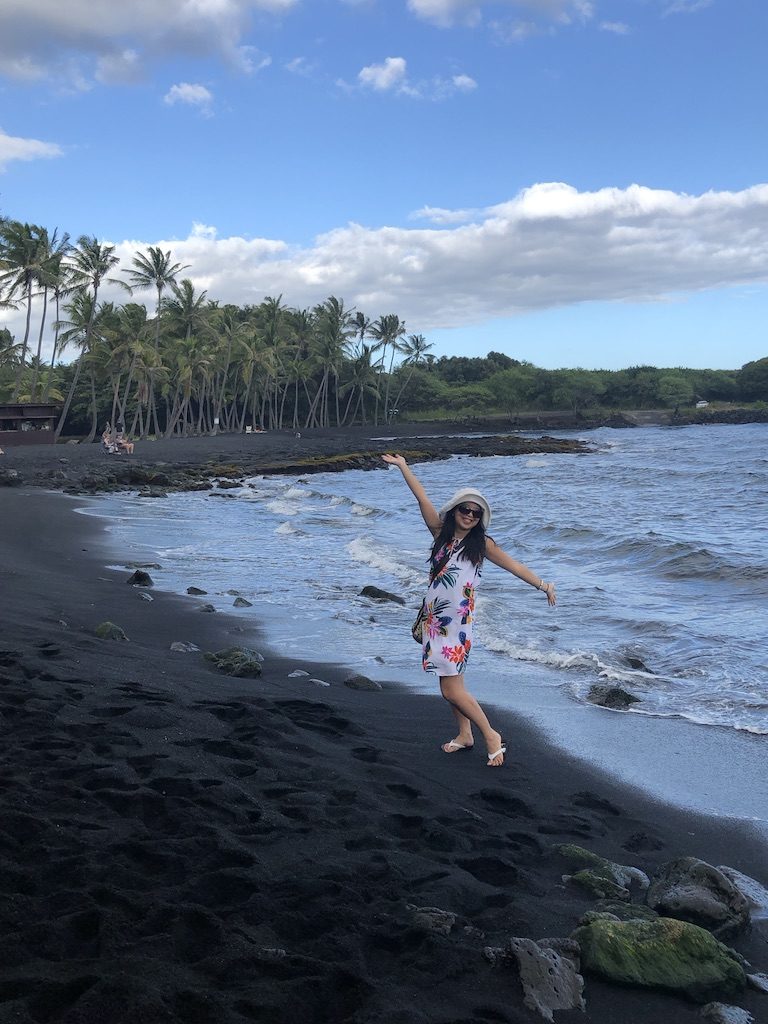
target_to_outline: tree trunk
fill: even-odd
[[[16,379],[11,401],[13,404],[17,401],[20,392],[28,348],[28,342],[30,330],[32,298],[32,282],[30,280],[27,286],[27,308],[25,332],[20,360],[19,368],[16,375]]]
[[[41,356],[42,342],[47,312],[47,295],[48,289],[44,286],[43,293],[43,308],[39,332],[35,365],[33,371],[33,376],[30,394],[33,402],[35,402]]]

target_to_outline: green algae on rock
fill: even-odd
[[[226,675],[238,678],[256,678],[261,676],[261,656],[255,651],[249,648],[235,646],[216,652],[206,652],[204,656],[206,660],[210,662],[221,672]]]
[[[689,923],[667,918],[660,918],[654,921],[619,921],[598,920],[577,928],[573,935],[581,949],[582,969],[615,983],[663,990],[703,1003],[719,997],[735,996],[746,986],[746,973],[729,950],[704,929]]]

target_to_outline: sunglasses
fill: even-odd
[[[465,505],[456,505],[456,510],[464,516],[478,520],[480,520],[483,514],[482,509],[475,509]]]

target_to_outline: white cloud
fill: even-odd
[[[484,8],[497,9],[501,7],[508,7],[528,9],[555,20],[568,23],[574,20],[588,20],[594,15],[594,4],[589,0],[490,0],[421,0],[408,0],[408,8],[419,17],[442,27],[447,27],[459,22],[467,24],[479,24],[482,18]]]
[[[166,105],[173,105],[180,103],[195,107],[206,116],[210,116],[213,99],[212,93],[204,86],[200,84],[182,82],[173,85],[163,98]]]
[[[372,88],[377,91],[401,90],[406,83],[407,67],[405,59],[401,57],[387,57],[382,64],[373,64],[362,68],[358,74],[358,79],[361,85]]]
[[[535,184],[508,201],[485,209],[454,211],[426,207],[421,213],[448,226],[441,228],[367,227],[354,223],[329,231],[304,248],[275,239],[219,238],[214,227],[196,223],[186,240],[125,240],[116,246],[124,268],[135,253],[151,244],[171,250],[176,261],[190,266],[185,274],[212,299],[239,304],[258,303],[267,295],[283,295],[288,305],[310,307],[333,293],[371,316],[394,310],[417,332],[449,327],[466,327],[529,312],[599,301],[658,302],[679,294],[768,281],[768,183],[735,192],[711,192],[695,196],[637,186],[581,192],[563,183]],[[13,333],[24,332],[22,311],[3,316]],[[126,294],[115,287],[106,287],[102,297],[124,303]],[[151,306],[155,297],[149,292],[136,298]]]
[[[462,74],[453,76],[452,81],[453,86],[460,92],[469,92],[474,91],[477,87],[477,82],[469,76]]]
[[[382,64],[373,64],[362,68],[358,75],[358,82],[361,88],[369,88],[379,92],[388,92],[413,98],[435,101],[443,100],[457,93],[468,93],[477,89],[477,81],[465,74],[457,74],[450,77],[437,76],[427,80],[411,81],[408,77],[406,60],[401,57],[387,57]],[[348,84],[339,80],[336,84],[345,89],[350,89]]]
[[[417,331],[470,325],[527,312],[593,301],[661,301],[676,293],[709,290],[738,284],[768,281],[768,183],[737,192],[711,192],[695,196],[637,186],[581,192],[563,183],[536,184],[506,202],[478,211],[424,210],[447,228],[365,227],[355,223],[329,231],[306,247],[292,247],[280,240],[217,237],[214,227],[196,224],[187,240],[136,240],[119,243],[118,252],[126,266],[136,250],[151,244],[172,250],[175,261],[191,265],[186,274],[212,298],[239,304],[260,302],[264,296],[281,294],[291,306],[308,307],[335,293],[372,316],[395,309]],[[118,291],[110,298],[125,301]]]
[[[92,0],[3,0],[0,4],[0,74],[20,80],[31,80],[49,77],[68,82],[75,66],[80,75],[89,80],[95,77],[104,82],[131,81],[140,75],[142,65],[148,61],[160,61],[180,54],[198,57],[216,55],[241,70],[252,71],[263,65],[265,56],[241,43],[253,12],[285,13],[298,4],[299,0],[161,0],[119,0],[99,3],[96,10]]]
[[[713,0],[674,0],[664,11],[664,15],[677,14],[693,14],[712,5]]]
[[[630,28],[627,24],[620,22],[603,21],[598,26],[600,30],[612,33],[618,35],[626,35],[630,33]]]
[[[63,150],[59,145],[34,139],[21,138],[8,135],[0,128],[0,172],[4,171],[7,164],[13,161],[29,161],[38,159],[55,158],[63,155]]]

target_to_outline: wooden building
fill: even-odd
[[[46,404],[20,403],[14,404],[0,405],[0,446],[29,445],[55,443],[55,429],[59,414],[59,409],[56,405]]]

